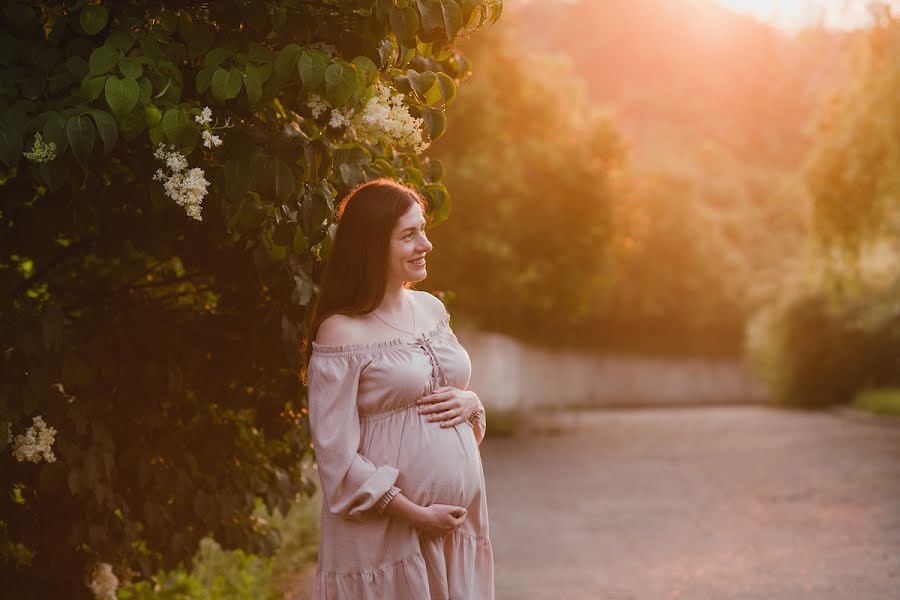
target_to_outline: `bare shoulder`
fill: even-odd
[[[335,314],[329,316],[323,320],[319,326],[315,339],[316,343],[326,345],[336,345],[358,343],[365,335],[364,328],[358,319],[342,314]]]
[[[419,305],[425,310],[429,312],[435,321],[439,321],[448,316],[448,312],[445,306],[441,300],[432,294],[426,291],[416,290],[411,290],[418,301]]]

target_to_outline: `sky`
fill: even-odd
[[[849,29],[865,26],[869,23],[869,13],[867,9],[870,0],[714,0],[735,11],[753,16],[761,20],[771,23],[784,30],[792,32],[821,23],[830,28]],[[900,1],[894,0],[887,3],[894,6],[896,15],[900,6]]]
[[[721,4],[736,12],[752,16],[762,21],[770,23],[787,32],[794,33],[804,28],[821,24],[834,29],[852,29],[866,26],[871,22],[867,7],[873,0],[704,0],[708,2]],[[900,14],[900,0],[874,0],[891,6],[895,15]],[[573,2],[577,0],[504,0],[509,4],[522,4],[537,1]],[[591,2],[601,2],[606,0],[581,0]]]

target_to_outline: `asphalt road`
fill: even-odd
[[[534,416],[539,431],[527,431],[515,437],[486,439],[481,448],[487,483],[497,600],[659,600],[676,598],[694,600],[900,600],[900,428],[895,421],[853,418],[832,412],[805,412],[746,406],[735,407],[574,412]]]

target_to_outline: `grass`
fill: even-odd
[[[855,408],[881,415],[900,416],[900,388],[867,389],[857,394],[853,404]]]

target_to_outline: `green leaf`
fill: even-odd
[[[414,167],[407,167],[402,170],[404,180],[408,182],[412,183],[414,187],[418,189],[425,185],[425,180],[422,171]]]
[[[458,3],[454,0],[440,0],[440,4],[443,18],[447,41],[452,42],[463,25],[463,20],[462,11]]]
[[[274,64],[274,72],[277,79],[282,82],[286,82],[290,80],[297,67],[297,63],[301,53],[301,48],[296,44],[288,44],[279,52]]]
[[[391,29],[395,36],[405,48],[412,48],[416,46],[416,33],[419,27],[419,16],[415,9],[407,7],[403,9],[396,8],[391,11],[390,16],[390,21]]]
[[[85,6],[81,11],[80,16],[80,23],[83,30],[89,35],[93,35],[98,33],[106,26],[108,18],[108,13],[106,8],[101,5],[96,5],[93,4]]]
[[[62,188],[68,177],[70,161],[57,159],[49,162],[41,163],[38,169],[40,177],[51,191],[56,191]]]
[[[139,91],[137,106],[145,106],[150,100],[150,96],[152,92],[152,85],[147,77],[143,76],[137,80]]]
[[[250,190],[253,182],[253,173],[251,161],[247,159],[231,159],[223,166],[225,182],[225,193],[228,198],[235,201],[239,200],[245,196]]]
[[[379,177],[394,177],[396,172],[393,166],[388,161],[383,158],[380,158],[373,161],[370,167]]]
[[[262,158],[261,168],[256,181],[256,189],[271,201],[280,204],[288,203],[295,190],[295,182],[292,170],[285,162],[277,157]]]
[[[308,91],[313,91],[321,84],[324,79],[327,66],[327,55],[319,51],[306,51],[298,58],[298,69],[304,88]]]
[[[147,127],[152,128],[156,127],[159,123],[161,121],[162,115],[161,111],[155,105],[149,104],[144,108],[145,122]]]
[[[151,141],[151,145],[155,148],[165,141],[165,135],[164,130],[160,121],[156,126],[150,127],[148,133]]]
[[[350,189],[354,188],[365,180],[363,169],[358,164],[348,163],[339,163],[339,170],[341,179],[346,187]]]
[[[18,161],[22,154],[23,150],[23,141],[21,132],[15,131],[8,131],[0,128],[0,159],[8,166],[10,166]]]
[[[453,102],[457,94],[457,87],[455,81],[446,74],[442,72],[436,73],[437,83],[440,89],[441,97],[445,106]]]
[[[357,79],[356,68],[354,65],[341,61],[330,64],[326,70],[325,74],[326,90],[326,96],[330,103],[335,106],[340,106],[345,104],[352,96],[357,86]]]
[[[115,66],[122,55],[121,51],[108,45],[104,45],[95,49],[91,54],[89,60],[89,68],[91,74],[100,75],[107,73]]]
[[[58,113],[54,112],[47,120],[43,127],[42,134],[46,143],[52,142],[56,144],[57,148],[57,156],[61,155],[68,150],[68,140],[66,136],[66,120]]]
[[[427,105],[432,106],[438,102],[441,98],[441,89],[438,84],[437,78],[433,72],[427,71],[423,73],[419,73],[412,69],[407,70],[407,77],[410,85],[420,98],[421,97],[425,101]]]
[[[217,69],[214,67],[206,67],[198,72],[195,78],[195,84],[198,94],[204,94],[208,90],[211,84],[213,75]]]
[[[431,183],[422,187],[422,191],[429,200],[430,207],[433,214],[432,226],[436,225],[445,220],[449,217],[451,200],[449,193],[444,185],[437,183]]]
[[[216,47],[209,51],[204,58],[204,67],[208,68],[211,67],[218,67],[221,63],[232,55],[231,50]]]
[[[118,67],[123,76],[129,79],[137,80],[143,73],[143,69],[142,65],[127,57],[122,56],[118,62]]]
[[[370,85],[374,83],[378,77],[378,68],[372,60],[365,56],[358,56],[351,62],[358,67],[365,76],[365,84]]]
[[[130,113],[136,105],[140,91],[138,83],[132,79],[121,79],[110,76],[105,83],[105,99],[111,110],[117,115],[124,115]]]
[[[125,53],[129,52],[134,45],[135,41],[135,37],[128,31],[117,30],[112,32],[106,40],[104,44],[118,49]]]
[[[94,146],[95,140],[95,135],[93,126],[91,121],[87,116],[81,115],[77,115],[70,118],[66,124],[66,136],[73,155],[86,172],[89,158]]]
[[[79,95],[86,100],[90,101],[96,99],[103,92],[106,80],[108,76],[104,75],[96,77],[88,76],[81,81]]]
[[[422,110],[422,115],[429,138],[433,141],[442,135],[446,129],[446,117],[443,111],[433,108],[427,107]]]
[[[436,30],[443,30],[444,23],[441,4],[436,0],[418,0],[416,1],[421,19],[422,29],[430,36],[434,34]]]
[[[200,135],[192,118],[185,108],[181,107],[177,108],[171,108],[165,111],[160,124],[169,143],[186,147],[191,147],[196,144],[199,139]]]
[[[262,69],[256,68],[252,65],[247,65],[244,77],[244,87],[250,107],[254,105],[261,99],[262,93]]]
[[[224,69],[218,68],[213,75],[211,85],[212,94],[218,103],[223,103],[227,100],[235,98],[240,92],[242,85],[242,77],[240,72],[237,68],[233,67],[226,72]]]
[[[118,122],[120,135],[126,140],[130,141],[134,139],[143,132],[146,127],[146,119],[142,110],[135,110],[125,115],[120,116]]]
[[[118,136],[118,129],[115,119],[108,113],[103,110],[92,109],[87,112],[93,117],[100,136],[103,142],[105,154],[109,155],[115,146]]]
[[[291,246],[294,253],[300,254],[306,251],[308,247],[308,241],[302,227],[298,225],[295,228]]]
[[[432,158],[427,160],[423,166],[423,169],[428,181],[432,183],[438,183],[443,177],[444,169],[443,164],[440,160]]]

